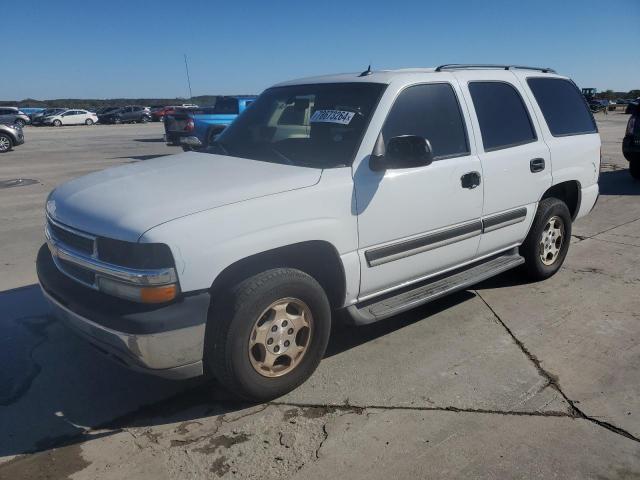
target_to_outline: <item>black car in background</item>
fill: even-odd
[[[23,127],[31,122],[31,120],[28,115],[27,115],[15,107],[0,107],[0,124],[13,124],[18,126],[22,128]]]
[[[133,105],[135,106],[125,106],[102,114],[98,114],[99,122],[102,123],[111,123],[115,124],[124,123],[146,123],[151,121],[151,113],[148,107]]]
[[[629,170],[632,177],[640,181],[640,104],[630,104],[631,110],[630,108],[631,117],[629,118],[622,146],[623,154],[625,158],[629,161]]]
[[[32,121],[32,125],[36,126],[43,125],[44,118],[51,116],[56,115],[65,111],[69,109],[65,108],[49,108],[33,116]]]
[[[24,137],[22,129],[20,126],[13,124],[8,125],[0,124],[0,154],[10,151],[13,147],[24,143]]]

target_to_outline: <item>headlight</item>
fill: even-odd
[[[129,300],[144,303],[163,303],[175,299],[179,293],[179,289],[174,271],[174,261],[170,249],[166,244],[154,243],[136,243],[104,238],[97,238],[97,254],[100,261],[131,271],[131,279],[118,279],[111,276],[103,276],[98,273],[96,281],[99,290],[108,294]],[[153,278],[153,284],[151,280],[151,274]]]
[[[176,284],[157,286],[139,286],[114,280],[110,278],[102,277],[98,276],[97,283],[99,290],[107,294],[133,301],[143,303],[164,303],[175,299],[178,293],[178,288]]]

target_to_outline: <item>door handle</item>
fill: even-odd
[[[530,161],[530,170],[532,173],[536,173],[544,170],[545,168],[545,160],[542,158],[535,158]]]
[[[476,171],[472,171],[465,174],[461,176],[461,184],[462,188],[473,189],[479,186],[481,182],[481,178],[480,173]]]

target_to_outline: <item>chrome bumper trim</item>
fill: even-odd
[[[114,357],[131,369],[167,378],[189,378],[203,375],[203,357],[205,325],[198,325],[170,331],[152,334],[129,334],[109,329],[95,323],[88,319],[77,314],[54,299],[45,289],[41,288],[44,296],[53,310],[55,317],[71,329],[85,338],[99,350]]]

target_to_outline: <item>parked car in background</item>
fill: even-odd
[[[28,115],[27,115],[16,107],[0,107],[0,124],[14,124],[18,126],[23,127],[31,122],[31,120]]]
[[[268,89],[218,137],[206,153],[188,152],[92,173],[58,186],[47,198],[45,239],[36,260],[39,283],[57,318],[121,364],[156,375],[180,379],[209,373],[239,397],[256,402],[277,398],[303,383],[323,359],[332,328],[342,319],[361,326],[389,318],[521,265],[531,280],[547,280],[561,268],[571,245],[572,223],[590,213],[598,197],[601,142],[594,119],[573,81],[549,69],[445,65],[435,68],[334,75],[285,82]]]
[[[181,108],[172,113],[165,116],[165,140],[168,145],[181,145],[186,150],[197,150],[206,149],[216,136],[234,121],[236,117],[246,109],[256,98],[254,95],[244,97],[220,97],[216,99],[216,104],[212,107],[190,108]]]
[[[77,125],[84,124],[89,126],[92,125],[98,121],[97,115],[86,110],[78,109],[70,109],[48,116],[43,119],[43,124],[59,127],[65,125]]]
[[[629,170],[632,177],[640,181],[640,105],[634,105],[633,104],[631,115],[629,119],[623,140],[622,147],[623,154],[629,163]]]
[[[14,146],[20,145],[24,143],[24,136],[23,131],[21,127],[14,124],[4,125],[6,124],[0,124],[0,153],[5,153],[11,150]]]
[[[125,106],[98,116],[100,123],[112,124],[129,123],[146,123],[151,121],[151,113],[149,107],[139,106]]]
[[[45,108],[35,107],[19,107],[19,110],[26,114],[31,120],[32,122],[35,115],[39,114],[45,110]]]
[[[625,114],[632,114],[636,112],[640,104],[640,100],[633,100],[635,101],[630,101],[627,105],[625,110]]]
[[[41,112],[34,115],[32,119],[32,125],[36,126],[43,125],[45,117],[54,116],[60,113],[62,113],[68,110],[67,108],[50,108],[44,110]]]
[[[163,121],[167,114],[173,114],[176,110],[181,109],[195,109],[199,108],[198,105],[192,104],[181,104],[183,105],[178,105],[159,107],[155,109],[152,108],[151,111],[152,121]]]

